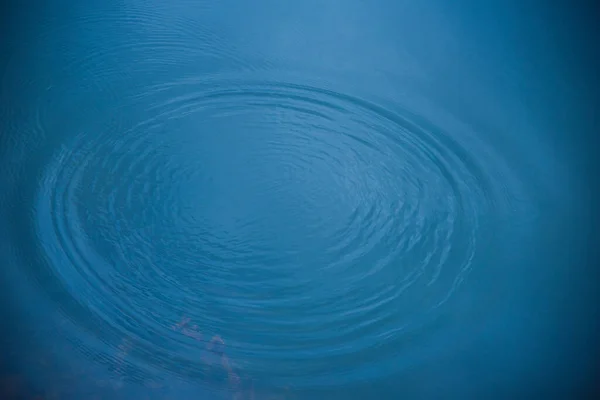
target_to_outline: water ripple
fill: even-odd
[[[444,307],[471,270],[479,241],[481,219],[501,202],[500,183],[492,182],[484,161],[473,149],[489,154],[484,143],[460,141],[450,133],[401,106],[382,105],[367,98],[317,86],[242,75],[187,78],[148,87],[119,102],[102,124],[72,133],[46,168],[36,207],[37,232],[49,270],[76,307],[62,310],[68,315],[76,310],[87,317],[71,317],[114,349],[123,337],[135,342],[135,359],[140,369],[168,370],[175,373],[201,374],[202,349],[171,328],[184,315],[196,323],[205,340],[214,334],[224,338],[229,357],[250,374],[296,385],[339,384],[358,379],[368,379],[372,370],[392,374],[410,362],[399,349],[419,331],[422,336],[435,335]]]

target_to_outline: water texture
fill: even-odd
[[[2,51],[7,55],[2,71],[2,249],[6,301],[13,317],[10,361],[22,375],[9,380],[33,398],[144,398],[329,399],[497,397],[543,393],[552,377],[561,377],[552,389],[574,394],[585,382],[584,364],[573,338],[586,337],[584,300],[570,300],[575,286],[562,285],[587,241],[585,223],[589,205],[576,146],[564,146],[554,118],[546,112],[557,104],[544,91],[552,90],[564,99],[578,92],[567,77],[550,87],[542,85],[570,67],[559,57],[563,47],[542,41],[551,27],[549,12],[519,13],[506,3],[486,12],[470,4],[459,6],[382,1],[260,2],[169,1],[51,2],[25,12]],[[581,324],[565,340],[564,314]],[[562,365],[569,360],[581,361],[578,377]]]

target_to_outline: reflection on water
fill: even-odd
[[[579,152],[562,137],[578,98],[570,72],[575,62],[553,38],[555,9],[522,7],[520,2],[399,2],[390,0],[256,1],[55,0],[14,11],[14,23],[3,26],[1,74],[0,201],[0,240],[2,313],[11,314],[1,390],[5,397],[57,399],[286,399],[507,398],[527,392],[540,394],[550,380],[556,385],[550,393],[572,393],[586,375],[563,367],[584,361],[589,322],[582,275],[572,271],[584,262],[589,205]],[[567,335],[563,326],[577,327]]]

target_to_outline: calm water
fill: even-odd
[[[353,399],[519,398],[547,394],[582,396],[596,363],[594,273],[590,272],[591,177],[580,133],[585,129],[585,79],[574,34],[575,16],[561,9],[504,2],[403,2],[387,0],[259,1],[147,0],[55,1],[12,8],[3,29],[1,76],[0,250],[3,317],[3,389],[19,396],[65,399]]]

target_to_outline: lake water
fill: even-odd
[[[589,393],[597,361],[597,275],[592,269],[593,181],[588,130],[593,121],[591,78],[586,62],[585,17],[569,8],[521,2],[352,0],[258,1],[55,0],[8,5],[2,23],[0,174],[0,226],[2,357],[0,389],[6,398],[83,399],[424,399],[583,397]]]

